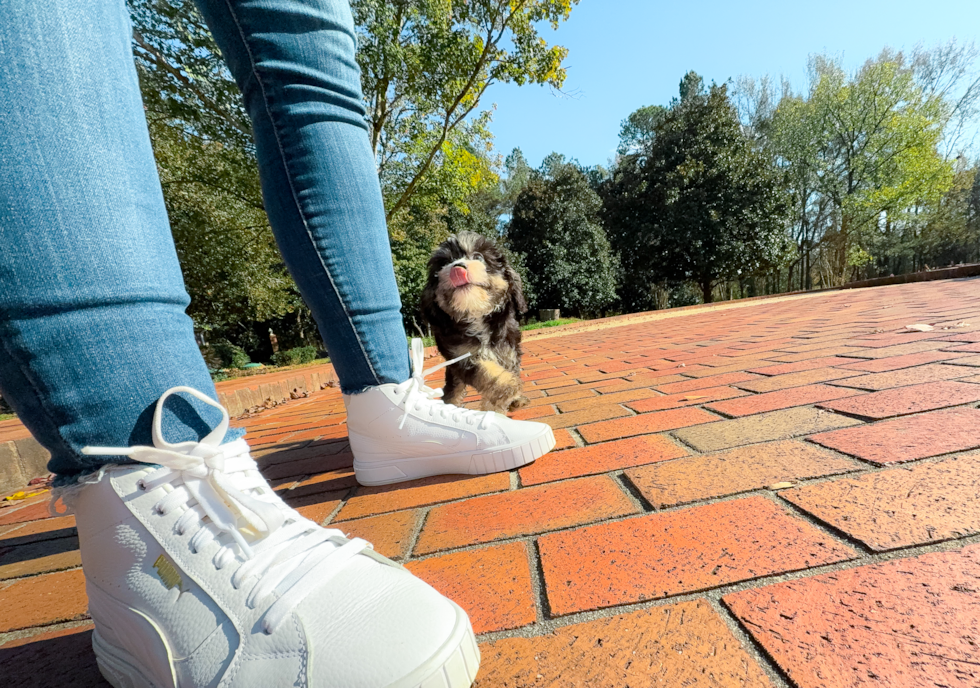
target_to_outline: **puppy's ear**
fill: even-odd
[[[522,281],[518,272],[508,265],[503,270],[509,286],[508,290],[510,298],[517,312],[521,314],[527,312],[528,308],[523,293]]]

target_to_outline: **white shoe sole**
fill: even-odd
[[[466,452],[417,458],[386,458],[366,460],[358,459],[356,448],[353,466],[358,483],[365,486],[385,485],[438,475],[455,474],[481,475],[515,469],[528,464],[552,450],[556,444],[552,428],[545,426],[542,432],[528,440],[488,451]],[[351,446],[355,447],[356,439],[352,437]]]
[[[454,629],[446,643],[431,657],[409,675],[385,688],[470,688],[477,675],[480,662],[480,653],[467,615],[462,609],[450,601],[456,611],[457,619]],[[152,680],[145,669],[128,653],[105,642],[96,629],[92,637],[93,647],[100,671],[107,682],[115,688],[163,688],[173,683],[168,679],[163,686]],[[383,652],[385,648],[379,648],[379,652]]]

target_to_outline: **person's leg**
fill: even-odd
[[[356,478],[363,484],[382,484],[446,473],[480,474],[516,468],[533,461],[556,444],[549,426],[490,415],[481,415],[442,403],[421,379],[422,351],[413,355],[413,378],[409,377],[406,343],[376,167],[367,136],[355,47],[354,25],[347,0],[196,0],[238,83],[253,125],[266,209],[285,260],[317,320],[346,395],[347,421]]]
[[[355,38],[350,8],[346,0],[196,0],[242,92],[253,126],[266,210],[284,258],[316,320],[345,394],[388,383],[401,383],[409,377],[407,347],[377,171],[367,134],[358,66],[354,58]]]
[[[90,615],[94,621],[93,646],[102,675],[116,688],[136,686],[263,688],[274,685],[338,688],[425,686],[464,688],[474,680],[480,657],[466,613],[406,570],[374,553],[367,543],[318,526],[288,507],[262,478],[243,438],[227,441],[228,415],[212,398],[214,391],[194,339],[150,149],[129,45],[130,29],[123,0],[17,0],[0,4],[0,379],[4,394],[38,438],[54,452],[53,467],[65,483],[105,462],[131,456],[135,465],[106,466],[71,489]]]
[[[215,397],[213,384],[195,342],[192,322],[184,313],[188,301],[170,232],[147,130],[130,44],[131,28],[124,2],[45,1],[0,3],[0,392],[35,436],[53,455],[49,466],[63,484],[115,458],[83,456],[79,450],[86,445],[121,446],[149,444],[153,403],[169,388],[185,384]],[[220,413],[188,397],[171,403],[163,425],[170,441],[196,440],[218,424]]]

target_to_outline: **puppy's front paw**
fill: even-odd
[[[523,408],[529,405],[529,400],[526,396],[522,396],[512,401],[509,407],[509,411],[515,411],[519,409]]]

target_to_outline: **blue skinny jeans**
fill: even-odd
[[[123,0],[0,0],[0,393],[52,456],[49,466],[61,485],[123,458],[82,456],[81,447],[151,444],[151,421],[157,399],[169,388],[186,384],[214,397],[215,391],[185,310],[189,303],[169,226],[145,120],[131,46],[132,26]],[[409,378],[408,356],[376,167],[366,131],[352,17],[346,0],[199,0],[199,4],[240,88],[253,125],[265,206],[282,255],[316,320],[345,393]],[[189,398],[170,397],[164,420],[164,436],[172,442],[200,439],[221,419],[214,410]]]

